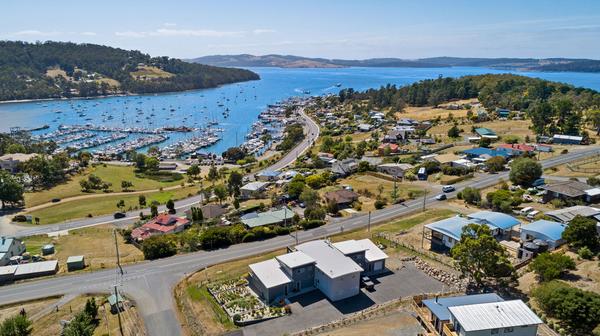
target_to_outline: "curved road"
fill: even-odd
[[[213,251],[201,251],[153,261],[147,261],[123,267],[125,273],[119,283],[122,291],[135,300],[149,335],[182,335],[182,330],[175,312],[176,307],[172,294],[173,287],[184,276],[209,266],[240,258],[261,254],[295,244],[296,237],[290,235],[277,237],[264,241],[240,244]],[[54,295],[75,294],[93,292],[109,292],[118,279],[116,268],[100,271],[53,277],[0,287],[0,303],[10,303]],[[367,215],[361,215],[331,223],[319,228],[298,232],[297,240],[301,242],[326,237],[347,230],[362,228],[367,226]],[[420,210],[424,203],[421,198],[372,212],[371,223],[379,223]],[[458,191],[468,186],[479,188],[483,188],[496,184],[500,178],[508,179],[508,171],[498,174],[481,174],[469,181],[456,184],[457,191],[449,194],[448,197],[455,197]],[[570,153],[542,161],[544,169],[600,153],[600,147],[589,147],[584,150]],[[434,194],[425,199],[425,206],[435,203]]]

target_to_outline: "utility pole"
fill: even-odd
[[[368,231],[370,234],[371,230],[371,211],[369,211],[368,214]]]
[[[119,326],[120,334],[122,336],[124,335],[123,330],[122,322],[120,312],[121,314],[120,301],[119,296],[117,288],[117,285],[115,285],[114,288],[114,292],[116,303],[117,310],[118,322]]]
[[[424,212],[426,208],[426,197],[428,192],[426,189],[423,197],[423,201],[422,210]]]
[[[120,257],[119,253],[118,244],[116,233],[116,229],[113,229],[113,233],[115,244],[117,264],[121,277],[124,273],[120,263]]]

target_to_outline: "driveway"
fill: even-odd
[[[359,295],[341,301],[331,302],[318,290],[293,298],[290,305],[292,311],[291,315],[248,326],[243,328],[243,336],[278,336],[288,333],[300,331],[308,328],[324,324],[342,318],[346,315],[363,310],[373,305],[383,303],[397,298],[415,295],[423,293],[440,292],[445,288],[442,283],[428,276],[419,270],[411,263],[407,263],[401,270],[390,271],[373,279],[375,283],[375,289],[372,293],[362,288]]]

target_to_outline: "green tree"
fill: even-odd
[[[514,269],[508,258],[504,249],[492,235],[488,225],[470,224],[463,228],[460,241],[451,249],[451,254],[459,271],[461,271],[462,275],[479,286],[491,283],[498,283],[498,279],[509,277],[514,274]]]
[[[311,189],[307,187],[305,187],[299,197],[299,200],[304,203],[307,209],[312,208],[317,206],[320,200],[319,194],[314,190]]]
[[[504,170],[505,159],[501,156],[495,156],[485,161],[485,165],[488,170],[488,172],[493,173],[498,172]]]
[[[13,176],[3,170],[0,169],[0,201],[2,205],[2,209],[5,209],[6,204],[15,205],[23,201],[23,194],[24,190],[23,185],[16,180]]]
[[[529,268],[537,274],[541,281],[550,281],[556,279],[569,270],[574,270],[576,266],[574,260],[570,257],[562,253],[550,253],[546,252],[540,254],[533,260],[529,266]]]
[[[534,181],[538,179],[542,176],[542,168],[540,164],[534,160],[529,158],[518,158],[513,161],[510,168],[510,172],[509,177],[511,181],[515,184],[527,187],[531,186]]]
[[[73,319],[69,323],[64,330],[63,333],[64,336],[92,336],[94,332],[96,326],[93,322],[92,317],[88,315],[85,311],[80,311],[82,312],[77,313]]]
[[[176,210],[175,209],[175,204],[173,200],[171,199],[169,199],[166,203],[166,208],[167,208],[169,213],[171,214],[175,214]]]
[[[288,183],[286,187],[287,193],[290,197],[290,198],[295,199],[299,197],[303,191],[305,187],[305,185],[304,178],[300,179],[293,178],[291,182]]]
[[[139,153],[138,153],[133,156],[136,168],[140,170],[144,170],[146,167],[146,162],[147,158],[146,155]]]
[[[460,194],[460,198],[464,200],[466,203],[476,205],[480,204],[481,200],[481,195],[480,191],[476,188],[470,187],[466,187],[458,194]]]
[[[145,165],[146,169],[153,172],[158,171],[159,165],[160,164],[159,160],[155,157],[147,157],[145,161]]]
[[[22,153],[26,153],[26,149],[24,145],[16,143],[15,143],[8,145],[5,151],[5,152],[9,154]]]
[[[177,249],[175,243],[171,240],[169,236],[165,235],[156,235],[150,237],[146,239],[142,242],[142,251],[144,255],[145,259],[151,260],[155,259],[168,257],[177,254]]]
[[[213,192],[219,201],[219,202],[221,205],[223,201],[227,199],[227,195],[228,193],[226,188],[223,184],[219,184],[213,188]]]
[[[199,174],[200,176],[201,170],[198,164],[192,164],[187,170],[187,174],[193,178],[196,179]]]
[[[145,207],[146,205],[146,196],[144,195],[139,195],[138,198],[138,203],[140,206],[141,207]]]
[[[150,207],[151,217],[154,218],[158,216],[158,209],[156,205],[154,204],[153,203]]]
[[[456,138],[460,137],[461,130],[459,129],[457,125],[453,125],[448,131],[447,133],[449,138]]]
[[[92,320],[96,320],[98,315],[98,307],[94,298],[92,297],[87,300],[84,308],[84,312],[89,315],[92,319]]]
[[[242,187],[243,183],[243,178],[242,174],[237,171],[232,171],[229,176],[228,179],[227,188],[230,196],[234,197],[238,197],[240,194],[240,188]]]
[[[7,318],[0,324],[0,336],[27,336],[31,334],[32,330],[32,324],[25,314],[19,314],[14,316]]]
[[[125,206],[125,201],[123,200],[119,200],[116,205],[117,209],[118,208],[121,212]]]
[[[133,186],[133,183],[129,181],[124,180],[122,181],[121,182],[121,187],[123,191],[130,191]]]
[[[215,181],[218,180],[219,176],[218,170],[217,170],[216,166],[212,165],[211,164],[207,178],[210,181],[214,184]]]
[[[314,174],[307,177],[306,178],[306,184],[312,188],[315,189],[319,189],[324,185],[326,180],[322,174]]]
[[[599,240],[596,225],[596,221],[590,218],[577,215],[571,221],[563,232],[562,237],[569,245],[575,248],[587,247],[592,250],[596,250],[599,245]]]

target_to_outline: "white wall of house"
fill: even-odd
[[[504,328],[498,328],[498,333],[492,334],[492,330],[484,330],[465,332],[467,331],[462,330],[459,333],[460,336],[488,336],[492,335],[509,336],[537,336],[537,326],[528,326],[524,327],[518,326],[520,327],[513,327],[513,330],[509,332],[510,331],[505,332]]]
[[[360,272],[357,272],[349,274],[332,279],[316,268],[315,273],[315,287],[319,288],[331,301],[336,301],[357,295],[360,290]]]

